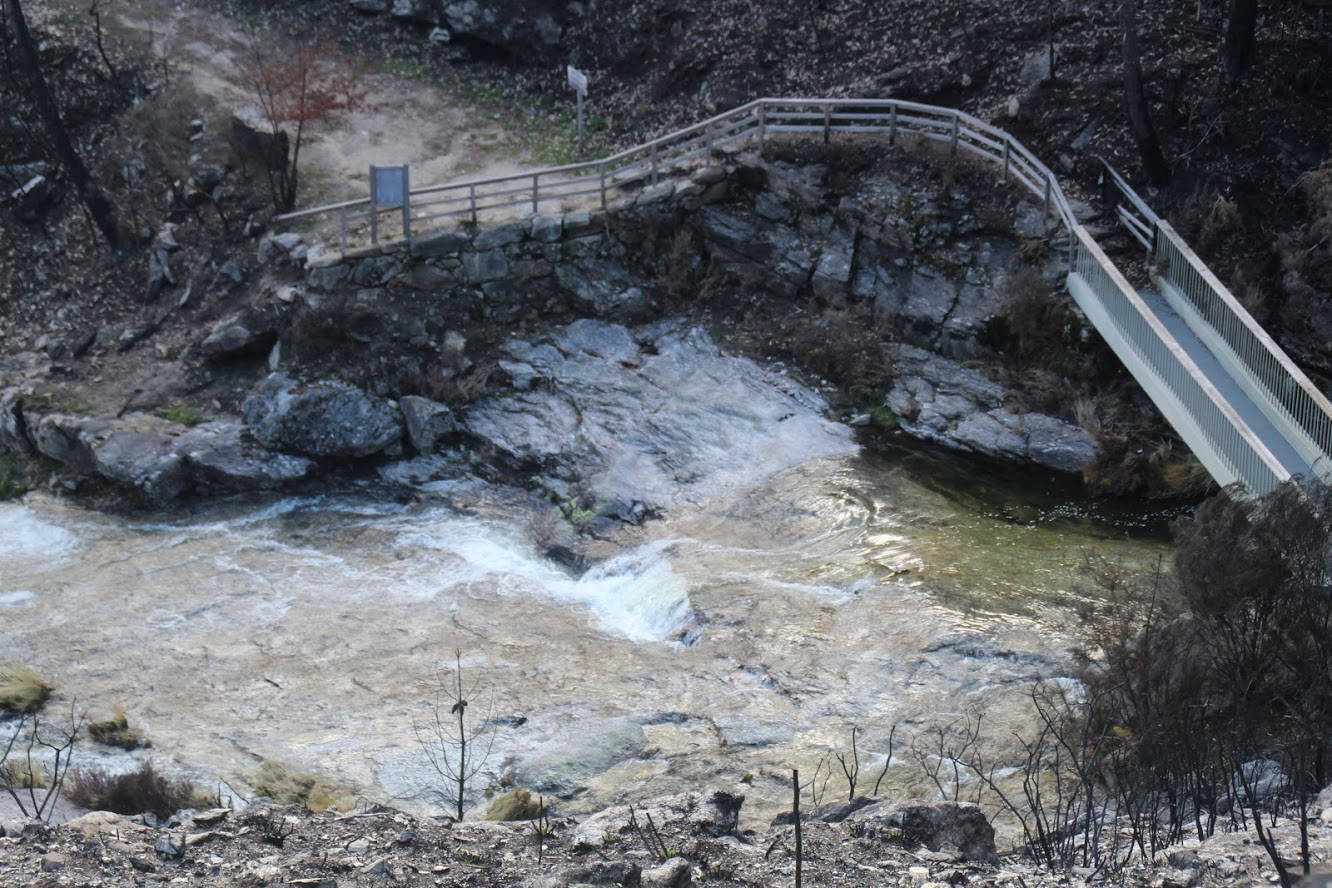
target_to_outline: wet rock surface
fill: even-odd
[[[1075,472],[1095,462],[1100,453],[1096,440],[1081,427],[1048,415],[1033,412],[1015,413],[1004,407],[1006,391],[979,371],[914,346],[900,345],[895,349],[898,377],[884,402],[896,415],[903,429],[914,436],[953,448],[1003,460],[1027,461],[1064,472]]]
[[[398,415],[388,404],[349,384],[334,380],[302,384],[284,374],[276,373],[266,378],[245,401],[243,413],[247,429],[261,445],[278,450],[318,458],[357,458],[379,453],[400,440],[401,429]]]
[[[705,331],[679,320],[634,329],[589,319],[575,322],[536,342],[516,340],[505,343],[509,372],[531,390],[484,400],[467,410],[461,424],[495,458],[517,472],[539,472],[553,491],[573,484],[590,498],[592,509],[601,511],[614,504],[636,504],[649,511],[712,498],[745,477],[759,449],[771,471],[821,455],[848,451],[854,447],[845,428],[817,416],[826,406],[816,394],[787,377],[721,351]]]

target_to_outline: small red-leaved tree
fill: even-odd
[[[251,30],[247,40],[244,70],[237,74],[235,82],[253,96],[271,129],[275,144],[282,144],[285,125],[294,125],[294,135],[287,136],[291,144],[283,162],[269,172],[274,202],[280,212],[294,209],[299,180],[298,164],[306,126],[327,121],[361,106],[366,98],[362,69],[337,55],[335,41],[323,35],[294,45],[278,45],[262,40],[257,32]]]

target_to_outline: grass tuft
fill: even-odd
[[[37,711],[51,695],[53,687],[28,667],[16,666],[0,667],[0,712],[19,714],[31,713]]]

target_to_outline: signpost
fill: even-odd
[[[569,85],[575,89],[577,97],[577,149],[580,156],[583,152],[584,138],[583,105],[588,86],[588,76],[571,65],[567,65],[567,77]]]
[[[410,199],[408,165],[386,166],[370,165],[370,218],[372,243],[378,243],[378,219],[380,210],[401,207],[403,238],[410,237]]]

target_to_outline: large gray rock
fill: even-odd
[[[281,372],[268,376],[244,402],[243,411],[245,422],[254,438],[266,448],[318,458],[343,458],[362,457],[381,452],[397,443],[401,436],[399,419],[387,403],[350,384],[338,381],[322,381],[303,386]]]
[[[683,831],[692,837],[729,835],[735,831],[744,796],[716,787],[700,792],[690,792],[647,800],[635,806],[631,816],[644,827],[649,816],[661,831]],[[575,828],[571,841],[574,850],[588,850],[604,847],[607,836],[619,836],[630,840],[634,833],[629,806],[614,806],[586,819]]]
[[[200,350],[205,357],[213,360],[269,350],[276,340],[283,313],[275,305],[231,315],[219,321],[199,344]]]
[[[456,227],[451,227],[412,236],[409,242],[410,253],[415,257],[428,258],[455,254],[469,245],[471,240],[467,233]]]
[[[441,23],[441,12],[438,0],[392,0],[390,12],[394,17],[428,24],[437,25]]]
[[[675,857],[658,866],[643,872],[641,876],[641,888],[689,888],[693,885],[692,876],[692,868],[688,861],[682,858]]]
[[[565,21],[572,5],[558,0],[456,0],[443,3],[443,18],[454,35],[463,35],[501,50],[516,60],[530,64],[541,64],[555,60],[558,55]]]
[[[463,424],[467,432],[484,441],[508,461],[522,466],[551,465],[557,461],[571,458],[580,422],[579,413],[567,398],[547,391],[531,391],[504,398],[490,399],[475,406],[467,412]]]
[[[994,831],[981,809],[974,805],[949,802],[926,803],[903,801],[882,801],[862,808],[850,815],[849,821],[879,828],[894,829],[905,843],[924,846],[933,851],[956,850],[968,859],[988,861],[995,857]]]
[[[39,451],[77,473],[95,476],[137,491],[157,507],[195,491],[226,492],[276,488],[308,476],[315,464],[310,459],[267,451],[245,439],[243,426],[232,420],[212,421],[189,430],[155,416],[134,413],[123,417],[77,417],[50,413],[37,421],[32,432]]]
[[[898,375],[884,402],[898,416],[901,429],[916,438],[1010,462],[1028,462],[1064,472],[1076,473],[1099,457],[1099,445],[1087,431],[1074,424],[1040,413],[1013,414],[1003,407],[1005,389],[979,372],[942,356],[912,346],[898,345],[892,350]]]
[[[562,867],[552,874],[531,876],[516,884],[521,888],[569,888],[573,886],[621,886],[625,888],[638,888],[642,885],[640,864],[624,861],[596,861]]]
[[[246,491],[278,488],[308,477],[317,464],[309,458],[265,450],[248,439],[241,424],[230,419],[202,424],[179,437],[176,447],[188,460],[191,478],[196,487],[206,491]]]
[[[645,311],[650,302],[646,294],[649,285],[615,262],[589,257],[558,265],[554,269],[556,280],[561,287],[586,307],[603,317],[631,319]]]
[[[0,451],[15,451],[23,453],[30,453],[32,448],[25,431],[26,425],[22,407],[23,392],[16,388],[0,390]]]
[[[420,453],[433,452],[441,439],[457,429],[457,422],[451,410],[445,405],[424,397],[416,396],[404,396],[399,401],[409,440],[415,450]]]
[[[506,367],[518,384],[536,388],[486,399],[472,406],[463,417],[464,428],[484,445],[477,451],[511,465],[542,469],[564,479],[582,478],[595,499],[598,513],[624,513],[615,503],[660,508],[697,503],[809,459],[854,450],[847,428],[822,417],[826,406],[818,395],[781,374],[721,352],[705,331],[668,321],[632,330],[613,324],[586,319],[552,332],[547,342],[506,341]]]

